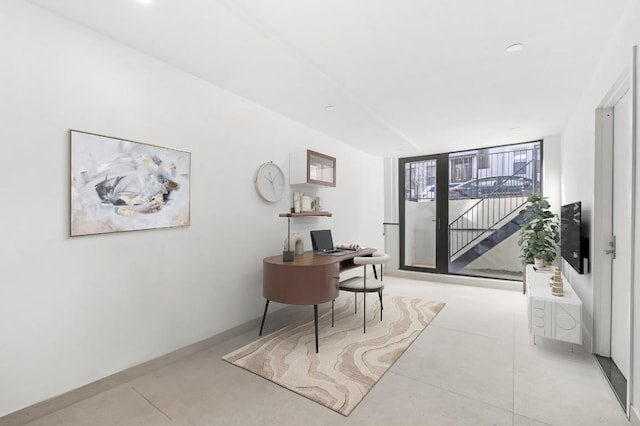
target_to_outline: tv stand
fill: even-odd
[[[527,265],[525,273],[527,289],[528,324],[530,332],[533,336],[535,345],[535,337],[538,336],[582,345],[582,302],[573,290],[567,279],[562,275],[564,296],[552,296],[549,282],[552,276],[552,271],[535,270],[533,265]]]

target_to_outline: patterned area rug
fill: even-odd
[[[380,321],[379,300],[373,292],[367,299],[367,332],[363,334],[362,294],[358,298],[358,313],[354,315],[354,298],[352,294],[341,297],[344,302],[336,302],[335,315],[335,327],[331,327],[331,310],[319,316],[319,353],[315,354],[315,341],[312,317],[290,325],[224,356],[224,360],[261,376],[346,416],[350,413],[384,374],[412,343],[445,305],[441,303],[406,297],[384,295],[383,321]]]

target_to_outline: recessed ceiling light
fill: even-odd
[[[332,111],[336,108],[335,107],[331,105],[327,105],[326,107],[325,105],[325,110],[328,111]]]
[[[505,53],[509,54],[512,53],[518,52],[524,49],[524,44],[520,43],[516,43],[509,46],[505,49]]]
[[[152,0],[136,0],[140,3],[145,4],[151,4],[152,2]]]

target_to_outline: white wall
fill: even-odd
[[[388,157],[384,159],[384,183],[385,205],[384,220],[388,223],[399,223],[399,209],[398,204],[399,200],[398,189],[398,181],[399,177],[398,172],[398,163],[399,159],[396,157]]]
[[[582,100],[576,108],[566,126],[561,139],[562,197],[563,204],[580,200],[592,238],[594,232],[593,225],[596,218],[592,217],[594,209],[595,121],[595,111],[609,90],[623,73],[631,67],[633,45],[640,44],[640,28],[637,24],[640,20],[640,2],[630,2],[629,7],[594,75],[589,86],[585,89]],[[569,267],[564,269],[567,277],[583,302],[583,319],[589,335],[585,336],[585,344],[589,349],[593,337],[594,289],[594,273],[579,275]],[[640,402],[640,367],[639,350],[635,349],[635,357],[633,361],[633,396],[632,405],[637,406]],[[640,325],[636,316],[635,321],[635,344],[640,343]],[[603,247],[595,247],[591,244],[590,259],[601,254]],[[639,309],[636,304],[636,315]]]
[[[0,261],[0,416],[6,414],[219,333],[262,315],[261,258],[281,252],[286,233],[286,221],[277,217],[291,206],[288,199],[272,205],[260,200],[253,187],[254,172],[262,162],[273,161],[288,170],[288,153],[308,148],[338,157],[337,188],[318,190],[333,218],[304,219],[293,223],[293,230],[301,233],[310,249],[309,228],[332,228],[337,240],[375,247],[383,247],[383,160],[356,150],[225,91],[20,0],[0,1],[0,48],[4,59],[0,68],[0,137],[3,149],[3,178],[0,182],[2,206]],[[191,227],[69,238],[69,163],[68,128],[129,139],[192,152]]]
[[[553,213],[560,214],[561,206],[561,170],[561,139],[560,135],[552,135],[543,138],[543,168],[542,172],[543,190],[544,195],[550,204],[550,208]]]

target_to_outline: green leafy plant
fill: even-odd
[[[547,263],[551,263],[556,258],[557,252],[557,245],[560,239],[560,229],[557,215],[550,211],[550,205],[546,199],[539,194],[533,194],[526,199],[528,203],[525,209],[521,210],[519,214],[522,215],[524,222],[521,226],[518,242],[522,252],[520,257],[523,265],[534,263],[535,258],[543,259]]]

